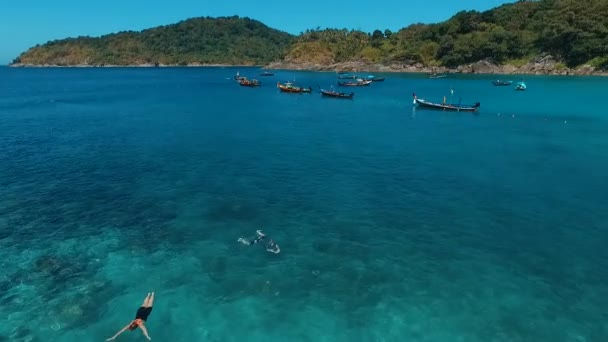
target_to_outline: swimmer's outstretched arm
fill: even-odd
[[[246,245],[251,245],[251,242],[241,237],[236,241],[242,243]]]
[[[128,324],[128,325],[123,328],[112,337],[105,340],[108,341],[112,341],[116,339],[116,337],[117,337],[125,331],[131,326],[131,323]]]

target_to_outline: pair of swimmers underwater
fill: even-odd
[[[280,247],[275,243],[273,239],[266,236],[261,230],[256,230],[257,236],[246,239],[242,237],[237,240],[237,241],[246,245],[254,245],[259,243],[263,241],[267,241],[266,244],[266,251],[276,254],[280,253]]]
[[[113,341],[120,335],[127,330],[133,330],[140,328],[144,336],[149,340],[151,339],[147,330],[145,323],[152,310],[154,299],[154,292],[148,293],[141,306],[137,311],[135,319],[123,328],[112,337],[107,339],[106,341]],[[274,240],[266,236],[261,230],[256,231],[256,236],[246,239],[241,237],[237,241],[246,245],[253,245],[261,243],[263,241],[267,241],[265,247],[268,252],[276,254],[280,253],[280,248],[274,241]]]

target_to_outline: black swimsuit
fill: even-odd
[[[136,319],[140,319],[144,321],[146,321],[152,310],[152,307],[140,307],[137,311],[135,320]]]

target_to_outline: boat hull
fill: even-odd
[[[277,83],[277,87],[281,92],[292,93],[308,93],[312,92],[312,88],[303,88],[291,85],[287,85],[279,83]]]
[[[354,93],[353,92],[349,93],[344,93],[332,91],[329,91],[321,89],[320,91],[321,91],[322,96],[336,98],[347,99],[351,99],[354,97]]]
[[[240,80],[239,83],[241,86],[250,87],[257,87],[261,86],[261,83],[258,81],[254,79],[255,80],[251,80],[243,79],[244,80]]]
[[[367,81],[353,82],[338,82],[338,85],[341,86],[367,86],[373,82],[370,80],[365,80]]]
[[[415,98],[415,102],[419,107],[423,108],[439,110],[447,111],[464,112],[477,112],[480,106],[480,102],[473,105],[449,104],[442,104],[434,103],[421,99]]]
[[[279,88],[281,92],[292,93],[302,93],[302,90],[298,88],[291,88],[284,86],[280,86],[277,88]]]

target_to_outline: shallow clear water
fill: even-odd
[[[460,76],[431,80],[423,76],[387,74],[387,81],[357,89],[354,101],[279,93],[274,85],[278,80],[328,88],[336,74],[279,71],[258,89],[240,87],[230,79],[237,68],[129,69],[0,69],[0,318],[0,341],[101,341],[128,323],[148,291],[157,291],[157,300],[147,325],[154,341],[604,341],[608,340],[608,115],[604,105],[608,78],[526,77],[527,92],[515,92],[512,87],[493,87],[488,76]],[[412,93],[439,102],[452,86],[463,102],[482,102],[479,115],[412,109]],[[251,236],[260,228],[275,239],[283,251],[277,255],[264,252],[263,246],[243,246],[236,241],[239,236]],[[142,341],[140,332],[126,332],[119,341]],[[241,74],[256,75],[259,70],[240,68]]]

